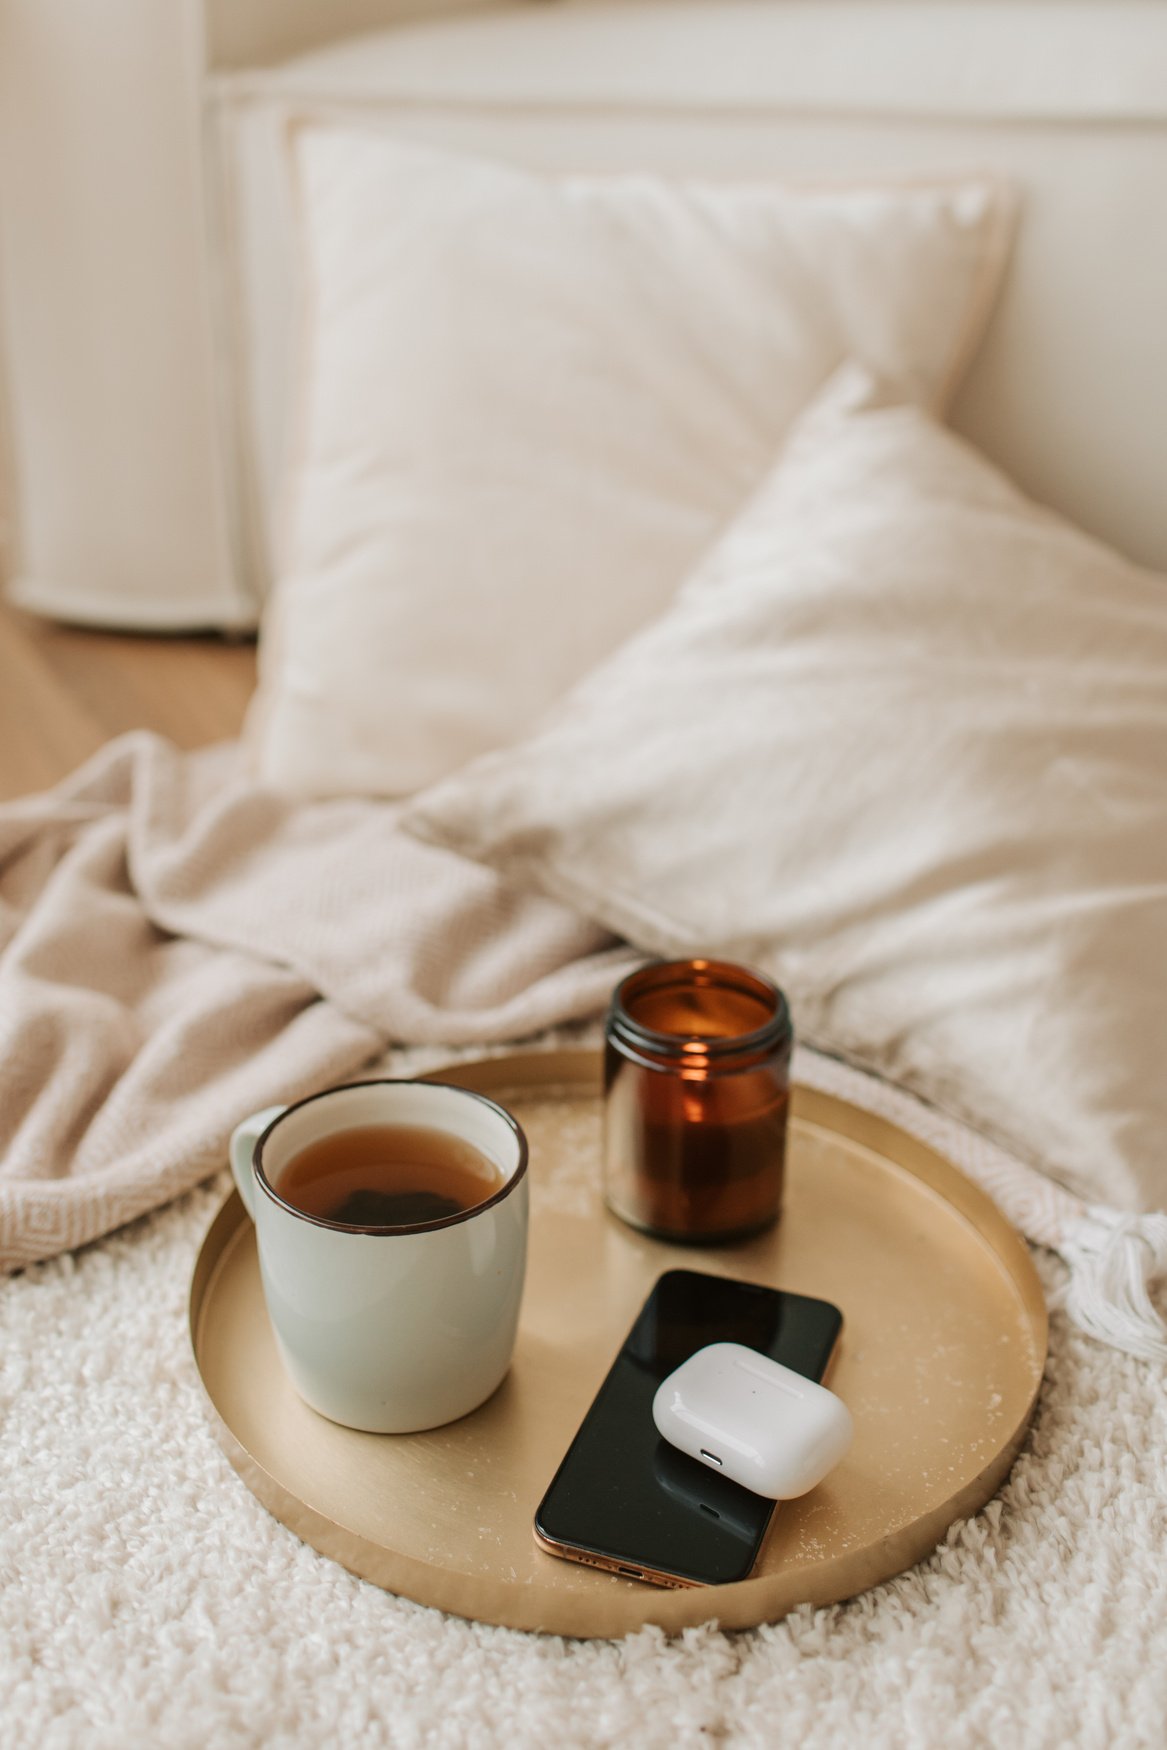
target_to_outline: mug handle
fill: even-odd
[[[275,1105],[248,1116],[232,1132],[229,1148],[231,1169],[239,1195],[249,1216],[254,1220],[254,1193],[253,1154],[256,1141],[265,1129],[288,1108],[283,1105]]]

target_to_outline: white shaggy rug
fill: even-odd
[[[1032,1435],[1001,1495],[916,1570],[842,1607],[800,1610],[779,1625],[729,1636],[710,1626],[671,1640],[649,1629],[618,1643],[563,1641],[470,1624],[394,1598],[334,1567],[267,1515],[231,1470],[211,1434],[187,1342],[186,1291],[198,1245],[228,1186],[227,1176],[80,1254],[35,1267],[0,1286],[0,1739],[8,1750],[65,1746],[548,1746],[843,1745],[1162,1746],[1167,1739],[1167,1385],[1162,1370],[1094,1344],[1054,1312],[1051,1363]],[[1063,1269],[1041,1262],[1055,1301]]]

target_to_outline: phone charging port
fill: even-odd
[[[723,1461],[716,1455],[705,1449],[700,1449],[700,1454],[701,1458],[720,1468],[723,1466]]]

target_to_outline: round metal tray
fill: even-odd
[[[563,1051],[494,1058],[435,1072],[434,1078],[488,1092],[516,1113],[532,1144],[532,1217],[528,1279],[514,1365],[496,1396],[474,1414],[445,1428],[409,1436],[362,1434],[333,1425],[303,1405],[282,1371],[263,1303],[253,1229],[234,1193],[211,1225],[196,1265],[189,1304],[193,1350],[227,1457],[265,1506],[311,1545],[377,1585],[433,1606],[482,1621],[577,1636],[617,1636],[650,1622],[672,1630],[713,1618],[730,1629],[778,1619],[797,1603],[839,1601],[901,1571],[933,1548],[953,1521],[977,1511],[1001,1485],[1024,1437],[1041,1380],[1047,1345],[1046,1304],[1025,1245],[991,1201],[940,1155],[885,1120],[829,1095],[798,1087],[793,1097],[785,1215],[772,1233],[731,1249],[677,1248],[633,1232],[604,1211],[599,1192],[599,1058],[593,1052]],[[833,1300],[846,1315],[842,1344],[830,1382],[854,1412],[856,1436],[848,1458],[811,1495],[779,1507],[753,1576],[730,1586],[665,1590],[558,1559],[535,1547],[533,1512],[645,1296],[661,1271],[677,1266],[706,1269]]]

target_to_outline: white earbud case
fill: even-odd
[[[812,1490],[844,1456],[852,1443],[853,1424],[849,1410],[833,1392],[748,1347],[733,1343],[716,1343],[701,1349],[674,1371],[659,1387],[653,1401],[653,1420],[662,1438],[686,1454],[764,1497],[791,1500]]]

